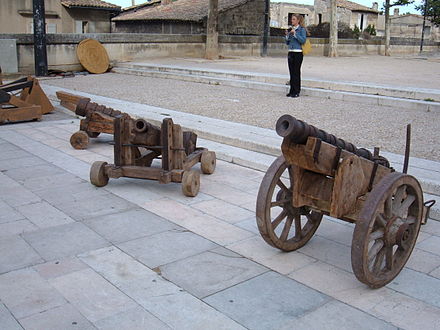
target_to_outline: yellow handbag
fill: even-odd
[[[302,44],[302,49],[303,55],[307,55],[312,50],[312,46],[308,38],[307,38],[304,44]]]

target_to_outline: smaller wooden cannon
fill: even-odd
[[[43,114],[47,114],[55,109],[41,87],[38,80],[34,77],[29,76],[29,77],[19,79],[9,83],[0,85],[0,123],[36,120],[40,120]]]
[[[373,288],[382,287],[394,279],[405,265],[415,245],[421,224],[425,223],[433,201],[423,202],[423,194],[420,184],[412,175],[396,172],[385,158],[380,156],[377,147],[373,154],[367,149],[358,149],[354,145],[296,119],[289,115],[284,115],[277,120],[276,129],[277,133],[284,138],[281,148],[283,155],[277,158],[269,168],[263,179],[259,190],[256,209],[257,224],[261,235],[268,244],[284,251],[292,251],[301,247],[309,241],[317,229],[324,215],[355,223],[351,251],[352,268],[356,277],[362,282]],[[407,147],[404,170],[406,172],[409,156],[409,147]]]
[[[156,180],[163,184],[174,182],[182,183],[182,191],[184,195],[192,197],[196,196],[200,187],[200,172],[190,169],[200,161],[202,174],[211,174],[215,171],[216,157],[215,153],[204,148],[196,148],[197,136],[194,132],[183,132],[181,126],[173,123],[171,118],[164,119],[160,128],[152,125],[143,119],[134,119],[126,114],[119,114],[114,119],[114,164],[110,164],[100,161],[94,162],[91,168],[90,175],[91,183],[98,187],[105,186],[110,178],[125,177]],[[161,167],[151,167],[154,159],[161,159]]]
[[[80,122],[80,130],[71,135],[70,142],[75,149],[86,149],[89,143],[89,138],[97,138],[101,133],[114,134],[114,120],[115,116],[121,115],[121,112],[108,107],[91,102],[89,98],[84,97],[64,92],[58,91],[56,93],[61,105],[74,112],[79,116],[84,117]]]

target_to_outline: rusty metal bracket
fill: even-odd
[[[314,150],[313,157],[315,163],[319,163],[319,154],[321,147],[321,141],[322,140],[318,139],[317,138]]]
[[[426,224],[429,217],[430,210],[431,208],[436,202],[435,200],[429,200],[424,203],[423,213],[422,220],[421,224],[424,225]]]
[[[342,148],[338,147],[337,147],[335,152],[335,156],[333,162],[333,166],[332,164],[333,171],[336,171],[340,161],[340,157],[342,152]]]
[[[370,178],[370,179],[368,187],[368,191],[370,192],[372,190],[374,181],[376,174],[378,166],[378,163],[375,162],[373,166],[372,172]]]

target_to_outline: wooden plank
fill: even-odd
[[[122,154],[121,156],[122,150],[122,128],[120,128],[124,125],[123,123],[122,116],[120,117],[115,118],[114,123],[114,161],[116,166],[121,166],[122,164]]]
[[[37,105],[33,105],[25,107],[17,108],[0,109],[0,123],[5,121],[10,122],[37,120],[41,119],[42,116],[41,111],[41,107]]]
[[[200,162],[202,153],[205,149],[203,148],[200,149],[195,151],[189,155],[188,155],[184,161],[184,165],[183,166],[184,170],[188,170],[192,168],[193,166],[199,162]]]
[[[90,98],[88,98],[61,91],[57,91],[56,94],[57,98],[60,100],[60,104],[64,107],[74,112],[75,112],[78,102],[83,99],[84,100],[90,101]]]
[[[172,137],[173,141],[172,154],[173,152],[172,163],[172,169],[183,169],[184,160],[186,157],[184,148],[183,143],[183,134],[181,126],[175,123],[172,127],[173,132]]]
[[[338,148],[325,142],[319,142],[320,144],[319,152],[315,155],[315,149],[319,139],[313,137],[309,137],[306,145],[299,145],[284,139],[281,148],[286,161],[290,164],[295,165],[314,172],[332,176],[336,174],[334,167],[335,156]],[[373,170],[374,162],[359,156],[360,164],[365,174],[365,176],[369,178]],[[385,175],[389,174],[392,170],[379,164],[373,185],[380,181]],[[353,156],[355,154],[342,150],[340,156],[340,164],[345,158]]]
[[[339,218],[346,214],[354,213],[356,206],[356,202],[359,197],[368,191],[369,177],[366,177],[361,164],[361,160],[357,156],[353,155],[353,156],[345,158],[339,166],[334,181],[330,214],[331,217]]]
[[[292,205],[294,207],[308,206],[328,213],[330,210],[331,200],[331,196],[333,185],[333,179],[324,175],[306,170],[297,166],[292,166],[290,176],[294,178],[292,188],[293,186]]]
[[[162,123],[161,128],[161,134],[162,156],[162,167],[163,169],[168,171],[172,169],[172,160],[173,156],[171,152],[172,144],[173,140],[172,135],[173,134],[172,127],[173,123],[171,118],[165,118]]]
[[[42,89],[37,78],[31,77],[29,75],[28,80],[33,82],[32,88],[24,88],[20,96],[21,99],[31,104],[40,105],[42,113],[46,114],[53,111],[54,107]]]

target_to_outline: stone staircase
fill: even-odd
[[[398,87],[383,85],[371,84],[310,79],[302,79],[302,95],[363,103],[374,105],[399,107],[405,109],[421,111],[440,111],[440,89]],[[227,70],[216,70],[191,67],[151,64],[147,63],[126,62],[128,63],[117,63],[111,70],[116,73],[138,75],[158,78],[175,79],[185,81],[228,86],[286,93],[288,89],[287,83],[288,75]]]

